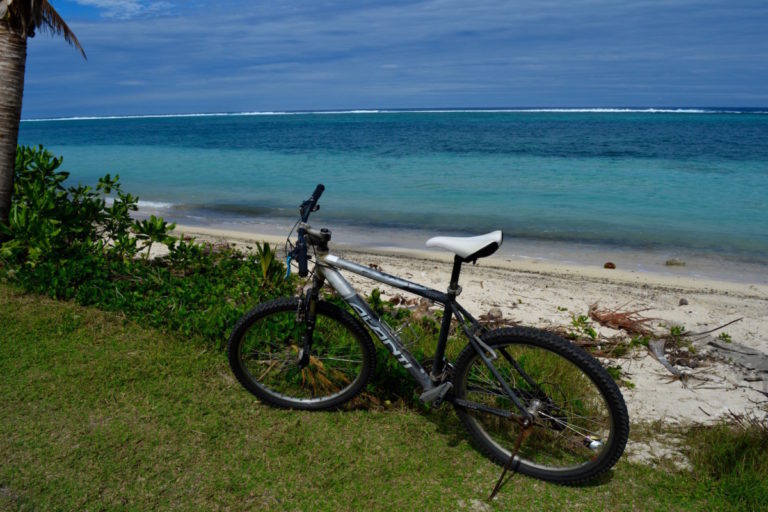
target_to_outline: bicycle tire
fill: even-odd
[[[582,349],[553,334],[530,328],[514,327],[490,331],[482,336],[483,341],[495,350],[499,357],[493,362],[500,374],[521,399],[528,410],[537,409],[530,435],[523,441],[511,467],[517,471],[539,479],[571,485],[586,482],[609,470],[622,455],[629,435],[629,419],[626,405],[617,385],[600,363]],[[457,359],[454,376],[454,396],[520,414],[519,410],[505,394],[499,382],[487,368],[471,345],[467,345]],[[456,412],[479,450],[497,464],[506,465],[522,427],[516,422],[491,414],[456,405]],[[529,376],[527,381],[509,359],[514,361]]]
[[[242,317],[231,334],[227,347],[228,357],[231,368],[238,380],[245,388],[263,401],[275,407],[308,410],[320,410],[337,409],[360,392],[367,383],[374,365],[375,352],[370,336],[362,324],[344,310],[328,302],[318,301],[316,305],[316,321],[308,364],[300,369],[298,362],[298,355],[305,324],[297,322],[299,298],[276,299],[259,305]]]

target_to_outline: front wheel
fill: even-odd
[[[303,339],[306,323],[298,321],[299,298],[283,298],[261,304],[249,312],[238,322],[228,342],[228,356],[230,365],[239,382],[252,393],[272,406],[310,410],[336,409],[362,390],[368,380],[374,365],[374,348],[370,337],[364,327],[349,314],[335,305],[322,301],[316,302],[316,320],[309,353],[304,354]]]
[[[493,348],[499,357],[491,362],[534,418],[534,423],[518,451],[512,468],[536,478],[567,484],[577,484],[593,478],[612,467],[623,453],[629,435],[629,418],[624,400],[615,382],[595,359],[583,350],[552,334],[529,328],[514,327],[491,331],[483,336],[483,341]],[[505,393],[499,382],[471,346],[467,346],[457,360],[454,376],[454,397],[487,406],[486,410],[501,409],[517,414],[521,413]],[[498,464],[507,464],[521,428],[516,421],[476,409],[456,405],[457,413],[478,447],[485,455]]]

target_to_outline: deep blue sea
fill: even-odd
[[[585,250],[712,258],[728,262],[768,264],[768,111],[764,110],[553,110],[266,113],[23,121],[20,129],[20,144],[43,145],[62,157],[73,181],[93,183],[104,173],[119,174],[125,190],[141,197],[143,206],[177,222],[255,229],[287,225],[296,216],[296,206],[321,182],[327,187],[315,222],[334,228],[334,233],[353,232],[363,242],[367,233],[385,233],[390,245],[398,245],[401,231],[403,240],[440,233],[475,234],[500,228],[505,232],[505,246],[530,247],[537,257],[546,257],[547,247],[579,247]]]

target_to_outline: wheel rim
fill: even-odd
[[[296,310],[274,312],[256,320],[244,335],[239,346],[238,356],[241,367],[255,385],[272,395],[289,401],[309,403],[333,400],[354,385],[363,371],[364,357],[360,342],[344,324],[321,313],[317,315],[308,364],[302,369],[299,364],[299,351],[301,347],[304,325],[296,322]]]
[[[596,384],[572,362],[552,351],[531,345],[513,344],[496,348],[502,354],[493,362],[497,369],[534,415],[534,423],[529,435],[518,451],[517,458],[529,468],[553,472],[570,472],[595,463],[605,454],[610,443],[613,421],[608,403]],[[462,391],[466,400],[520,413],[477,355],[468,366]],[[506,462],[520,432],[520,426],[516,421],[466,409],[464,415],[471,426],[488,439],[499,462]],[[530,384],[507,358],[504,352],[513,359],[535,384]]]

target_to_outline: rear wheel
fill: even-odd
[[[237,324],[228,342],[228,355],[231,368],[243,386],[265,402],[278,407],[312,410],[336,409],[359,393],[367,382],[374,364],[374,348],[370,337],[364,327],[345,311],[330,303],[318,301],[316,305],[316,320],[309,354],[302,354],[305,323],[297,321],[298,298],[284,298],[261,304],[245,315]]]
[[[602,366],[583,350],[552,334],[528,328],[507,328],[492,331],[483,336],[483,341],[493,348],[499,356],[492,364],[533,415],[534,422],[529,434],[520,447],[512,467],[518,471],[540,479],[574,485],[592,478],[611,468],[621,456],[628,438],[629,424],[627,409],[618,387]],[[457,398],[520,414],[499,383],[471,346],[467,346],[457,360],[454,376],[454,393]],[[498,464],[506,464],[522,428],[517,422],[490,413],[457,406],[457,413],[480,450]]]

